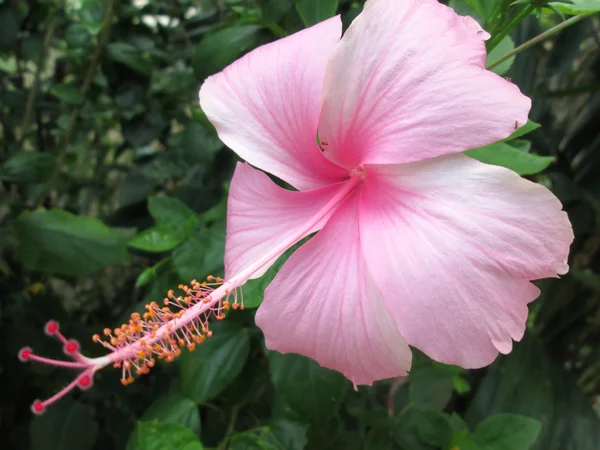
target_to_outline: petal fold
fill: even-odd
[[[293,234],[306,223],[339,192],[343,185],[342,183],[307,191],[289,191],[278,186],[264,173],[253,168],[248,163],[238,163],[231,183],[228,201],[227,230],[225,253],[225,278],[229,279],[256,261],[275,246]],[[298,241],[321,228],[331,214],[328,214],[303,236],[299,237]],[[263,275],[277,258],[250,277],[257,278]]]
[[[537,298],[539,291],[530,281],[568,272],[567,259],[573,233],[568,218],[557,198],[543,186],[524,179],[508,169],[484,164],[463,155],[448,155],[430,160],[394,166],[367,166],[367,180],[361,196],[360,211],[361,242],[367,265],[399,330],[408,343],[441,362],[471,368],[482,367],[492,362],[499,352],[506,353],[511,350],[513,340],[520,340],[524,333],[528,311],[527,304]]]
[[[360,246],[357,207],[359,191],[355,191],[338,209],[319,233],[294,253],[285,264],[265,292],[265,298],[256,315],[256,323],[264,331],[267,348],[284,353],[297,353],[312,358],[325,367],[341,372],[356,385],[369,384],[376,380],[403,375],[410,368],[411,354],[409,347],[399,333],[365,265]]]
[[[516,86],[484,68],[486,52],[484,42],[489,36],[472,18],[458,16],[452,9],[433,0],[368,0],[362,13],[356,18],[334,50],[326,72],[323,90],[323,104],[319,126],[319,136],[329,145],[325,154],[332,160],[342,165],[406,163],[483,146],[504,138],[526,123],[531,102]]]
[[[338,43],[341,33],[341,21],[338,16],[292,35],[255,49],[219,73],[207,79],[200,90],[200,105],[215,127],[222,141],[242,158],[258,168],[275,175],[299,189],[306,189],[319,187],[339,181],[347,174],[324,157],[316,141],[322,84],[326,65],[332,49]]]

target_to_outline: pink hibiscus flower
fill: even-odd
[[[59,341],[71,362],[45,358],[26,347],[19,352],[19,359],[79,370],[73,381],[47,400],[34,400],[31,410],[37,415],[75,388],[89,389],[97,371],[109,365],[121,369],[124,386],[132,382],[135,374],[147,374],[159,358],[171,362],[185,346],[190,351],[212,335],[209,321],[223,319],[228,308],[239,308],[238,290],[248,279],[260,277],[283,252],[307,236],[317,233],[288,259],[266,291],[256,319],[270,349],[307,355],[326,367],[340,371],[356,385],[405,374],[411,365],[410,344],[441,362],[475,368],[490,364],[499,352],[507,353],[524,332],[529,304],[540,292],[530,281],[564,274],[573,231],[559,201],[546,189],[503,168],[483,164],[459,153],[503,139],[526,121],[531,102],[515,86],[484,68],[486,34],[472,18],[461,17],[435,0],[368,0],[363,11],[342,38],[339,16],[271,44],[260,47],[205,82],[200,93],[201,105],[224,142],[245,160],[293,185],[298,191],[285,190],[248,164],[237,164],[229,196],[224,280],[209,276],[205,282],[192,281],[180,297],[170,290],[162,305],[151,302],[144,313],[132,313],[129,322],[92,338],[110,352],[96,359],[83,356],[76,341],[66,338],[54,320],[47,323],[45,332]]]
[[[529,304],[540,292],[530,281],[564,274],[573,231],[559,201],[545,188],[522,178],[508,169],[483,164],[459,153],[498,141],[526,123],[531,102],[516,86],[485,69],[485,41],[489,36],[472,18],[459,16],[435,0],[370,0],[342,38],[339,16],[251,52],[204,83],[200,92],[201,106],[227,146],[252,165],[287,182],[299,191],[285,190],[248,164],[238,164],[231,186],[228,210],[225,274],[235,287],[262,274],[287,248],[312,233],[318,233],[292,255],[269,286],[255,318],[271,350],[303,354],[361,384],[405,374],[411,363],[410,344],[438,361],[474,369],[491,363],[499,352],[507,353],[524,334]]]

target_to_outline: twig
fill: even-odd
[[[58,12],[64,7],[64,0],[61,0],[51,19],[45,34],[41,50],[36,61],[36,70],[33,83],[27,99],[25,110],[20,129],[21,129],[21,142],[25,139],[28,133],[32,114],[40,83],[41,75],[45,64],[46,58],[54,33],[58,19]]]
[[[99,63],[103,45],[107,37],[110,27],[113,12],[114,0],[109,0],[103,24],[97,39],[97,44],[93,54],[92,61],[87,72],[79,92],[82,97],[86,96],[93,81]],[[77,119],[79,115],[79,106],[70,115],[69,124],[61,142],[61,146],[53,172],[46,183],[43,191],[35,205],[37,206],[41,205],[46,195],[49,193],[57,179],[67,154],[70,139],[74,130]]]
[[[574,16],[567,20],[551,28],[528,41],[517,47],[500,58],[486,66],[489,71],[513,56],[531,47],[575,23],[576,23],[589,16],[591,14],[579,14],[581,15]]]

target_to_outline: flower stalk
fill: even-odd
[[[525,50],[550,37],[568,27],[580,21],[589,16],[589,14],[581,14],[572,17],[549,29],[528,41],[522,44],[495,61],[489,64],[486,69],[491,70],[510,58]]]

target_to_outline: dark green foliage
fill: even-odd
[[[328,450],[600,450],[600,422],[596,402],[600,393],[600,151],[600,56],[598,48],[599,17],[589,17],[495,67],[494,72],[511,78],[533,101],[531,120],[502,142],[468,152],[481,161],[504,166],[551,188],[564,204],[576,232],[568,276],[539,283],[543,295],[530,306],[529,326],[523,342],[488,368],[471,371],[435,363],[417,351],[409,378],[383,381],[355,390],[345,377],[301,356],[268,351],[253,318],[265,289],[293,250],[289,250],[264,276],[244,286],[245,311],[233,311],[213,328],[214,336],[170,365],[159,362],[152,372],[125,389],[119,382],[120,373],[109,368],[96,375],[93,390],[73,393],[37,418],[28,409],[34,398],[47,398],[70,381],[70,372],[20,364],[16,354],[23,344],[52,357],[60,355],[59,344],[47,340],[41,330],[46,319],[59,319],[64,333],[79,340],[86,354],[101,355],[103,350],[89,340],[92,334],[119,324],[149,301],[162,301],[168,289],[211,274],[223,276],[227,191],[237,157],[223,146],[198,104],[198,90],[204,79],[256,47],[340,13],[346,27],[360,11],[364,1],[336,0],[0,0],[0,430],[2,450],[182,450],[223,449]],[[444,0],[461,14],[470,14],[496,37],[529,5],[543,7],[539,15],[530,14],[494,45],[488,64],[562,20],[560,15],[599,12],[599,0],[560,2],[485,0]]]

